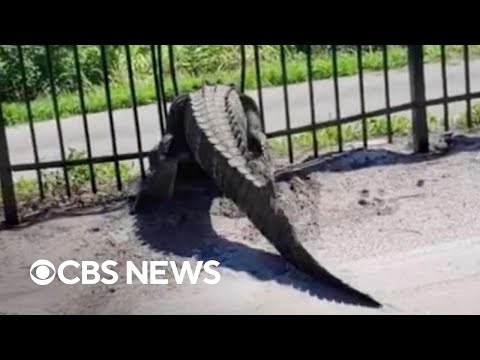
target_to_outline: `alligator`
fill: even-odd
[[[249,96],[237,90],[234,85],[208,85],[203,86],[187,95],[178,96],[173,100],[167,119],[166,132],[150,159],[151,166],[157,170],[152,176],[157,176],[157,180],[151,180],[152,186],[147,185],[148,192],[142,192],[144,198],[169,199],[172,195],[177,174],[200,171],[210,177],[223,195],[232,200],[289,264],[311,277],[345,292],[362,302],[374,307],[382,306],[370,296],[353,288],[336,277],[319,264],[300,242],[294,227],[277,200],[274,168],[267,143],[267,138],[262,129],[259,110],[254,100]]]

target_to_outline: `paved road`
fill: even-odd
[[[479,266],[480,246],[480,238],[473,238],[444,244],[431,245],[409,251],[344,264],[342,274],[351,278],[352,282],[371,294],[385,306],[380,310],[327,301],[321,301],[302,292],[295,292],[292,288],[278,286],[274,284],[256,283],[247,277],[227,273],[223,275],[223,286],[210,288],[192,293],[192,289],[180,288],[171,298],[153,299],[146,296],[140,300],[136,312],[142,314],[160,313],[221,314],[376,314],[480,314],[480,270]],[[178,298],[189,298],[189,306],[179,305]],[[115,312],[113,305],[107,312]],[[291,304],[302,304],[297,307]]]
[[[113,295],[100,289],[96,291],[87,289],[87,294],[80,292],[80,287],[58,286],[36,287],[28,277],[28,263],[16,260],[7,266],[2,262],[3,277],[0,277],[0,313],[15,314],[47,314],[51,313],[72,314],[284,314],[342,314],[347,315],[418,314],[458,314],[469,315],[480,314],[480,237],[476,237],[447,243],[438,243],[404,252],[400,252],[343,264],[337,274],[350,280],[361,289],[375,295],[385,308],[379,309],[367,308],[329,300],[322,300],[289,286],[283,286],[273,281],[261,282],[245,274],[226,270],[222,271],[222,282],[220,286],[209,287],[205,285],[191,286],[172,286],[167,293],[154,286],[138,286],[136,290],[125,287]],[[12,274],[16,267],[23,270]],[[28,254],[33,260],[39,257]],[[10,243],[20,239],[11,238]],[[48,252],[49,258],[55,256]],[[45,242],[47,238],[38,238]]]
[[[267,132],[286,128],[285,105],[282,87],[264,89],[263,93]],[[290,113],[292,128],[311,123],[308,88],[306,83],[291,85],[288,88]],[[93,156],[113,154],[107,112],[88,115],[88,119],[91,135]],[[132,109],[124,109],[113,112],[119,153],[135,152],[137,147]],[[7,133],[12,163],[34,162],[33,153],[28,127],[23,125],[18,127],[8,129]],[[56,125],[54,120],[35,124],[41,161],[60,160],[60,153]],[[328,120],[335,117],[335,102],[332,79],[314,82],[314,87],[317,122]],[[160,135],[157,105],[139,107],[139,112],[143,149],[150,149],[159,141]],[[346,116],[359,113],[360,109],[358,76],[339,79],[341,115]],[[366,111],[385,107],[385,91],[383,73],[368,73],[365,77]],[[84,133],[81,117],[77,116],[61,121],[66,148],[86,149]],[[408,75],[404,69],[390,71],[391,105],[397,105],[410,101]],[[427,94],[428,98],[443,96],[440,64],[428,64],[426,68]],[[463,64],[449,65],[448,72],[449,91],[451,95],[463,93],[465,88],[465,76]],[[471,66],[471,79],[480,78],[480,61],[472,61]],[[456,103],[451,108],[452,113],[465,110],[465,103]],[[472,81],[472,91],[480,91],[480,82]],[[429,110],[441,116],[443,112],[441,106]],[[256,91],[248,93],[257,97]]]
[[[475,237],[446,243],[439,243],[415,249],[410,251],[372,258],[345,265],[345,271],[354,274],[355,282],[371,293],[375,294],[377,299],[384,303],[393,304],[396,308],[401,309],[401,313],[413,314],[480,314],[480,237]]]

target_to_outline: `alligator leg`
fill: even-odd
[[[149,155],[149,173],[145,180],[142,181],[135,200],[131,208],[130,213],[132,214],[142,210],[147,206],[151,204],[168,200],[172,198],[176,182],[178,165],[180,158],[180,154],[169,154],[169,150],[171,146],[173,138],[171,134],[166,134],[162,139],[159,144]]]

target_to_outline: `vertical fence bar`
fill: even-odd
[[[168,115],[167,104],[167,100],[165,88],[165,84],[163,70],[163,62],[162,49],[162,45],[157,45],[158,55],[158,65],[159,83],[161,91],[161,95],[163,99],[163,104],[162,102],[164,113],[165,123],[167,120]]]
[[[286,65],[285,52],[284,45],[280,45],[280,58],[281,62],[282,78],[284,98],[285,108],[286,122],[287,132],[288,130],[287,139],[289,159],[290,163],[293,163],[293,153],[292,138],[290,133],[291,129],[290,118],[289,101],[288,92],[288,88],[287,81],[288,83]]]
[[[179,96],[179,91],[176,77],[175,62],[174,50],[173,45],[168,45],[168,49],[169,61],[171,75],[172,79],[172,83],[174,90],[175,96]]]
[[[260,61],[259,50],[259,46],[257,45],[253,45],[254,49],[254,57],[256,76],[257,89],[259,105],[261,117],[262,130],[265,132],[266,131],[265,126],[264,110],[263,101],[262,89],[261,74]]]
[[[114,162],[116,179],[117,183],[117,188],[120,192],[122,189],[122,183],[118,158],[116,139],[112,107],[110,89],[109,76],[107,60],[107,56],[105,48],[105,45],[100,45],[102,69],[104,80],[105,93],[106,97],[108,112],[112,145],[113,154],[115,159]]]
[[[366,111],[365,102],[365,92],[364,81],[363,66],[362,45],[357,45],[357,62],[359,81],[360,105],[361,111],[362,116]],[[363,144],[364,148],[368,148],[368,132],[367,119],[363,116],[362,119],[362,132]]]
[[[241,61],[241,72],[240,87],[242,94],[245,90],[246,72],[246,60],[245,45],[240,45]]]
[[[410,83],[410,90],[413,107],[412,108],[412,130],[414,151],[419,152],[429,152],[428,126],[427,121],[425,101],[426,97],[425,88],[423,53],[423,45],[408,45],[408,52],[409,73]]]
[[[388,49],[388,45],[382,45],[383,61],[384,75],[385,97],[387,112],[387,129],[388,143],[392,143],[393,139],[392,138],[393,134],[392,134],[391,111],[390,113],[391,104],[390,97],[389,76],[389,72]]]
[[[63,163],[63,169],[67,195],[69,197],[71,197],[71,192],[68,173],[67,168],[65,163],[66,159],[65,152],[63,136],[60,118],[56,88],[54,80],[53,67],[53,61],[51,55],[50,45],[45,45],[47,63],[47,67],[49,80],[52,99],[53,102],[54,114],[56,122],[59,141],[60,147],[61,159]]]
[[[162,107],[162,97],[160,93],[159,77],[158,73],[157,64],[157,60],[155,47],[154,45],[150,45],[151,54],[152,68],[153,75],[154,79],[155,91],[157,103],[157,107],[159,118],[159,122],[161,134],[162,138],[165,132],[165,128]]]
[[[2,104],[0,102],[0,182],[2,193],[4,211],[6,224],[11,225],[17,225],[19,222],[16,199],[15,196],[15,191],[10,163],[9,152],[6,133],[6,123],[3,116]]]
[[[130,47],[129,45],[124,45],[125,49],[127,64],[127,70],[128,74],[130,91],[134,120],[135,128],[137,143],[137,147],[139,154],[138,160],[140,165],[141,173],[142,178],[145,178],[145,170],[143,160],[141,153],[143,152],[142,147],[142,142],[139,121],[137,103],[135,87],[135,83],[132,65]]]
[[[23,96],[25,101],[28,121],[33,150],[34,162],[37,168],[36,170],[37,180],[39,191],[40,198],[43,200],[45,198],[44,191],[42,176],[40,169],[38,167],[39,161],[38,148],[31,107],[31,105],[28,94],[27,82],[25,66],[24,58],[23,54],[22,45],[17,45],[17,50],[19,58],[21,76],[22,78],[22,82]]]
[[[447,99],[448,95],[447,73],[446,68],[446,49],[445,45],[440,45],[441,57],[441,66],[442,80],[443,96],[445,99],[444,103],[443,101],[444,113],[444,127],[445,131],[449,131],[449,108]]]
[[[73,50],[74,56],[74,60],[76,72],[76,79],[78,90],[83,123],[83,125],[86,143],[88,164],[90,176],[91,188],[93,193],[97,193],[96,178],[92,160],[92,154],[90,136],[88,124],[83,85],[82,75],[79,57],[78,45],[74,45]]]
[[[338,73],[337,50],[336,45],[331,45],[332,47],[333,78],[334,86],[335,102],[337,125],[337,137],[339,152],[343,152],[343,144],[342,127],[339,121],[341,117],[340,104],[339,88]]]
[[[470,94],[471,96],[470,75],[470,70],[469,49],[469,45],[464,45],[463,47],[464,55],[465,77],[465,83],[467,99],[466,101],[467,105],[467,125],[469,129],[472,128],[472,110],[471,101]]]
[[[312,66],[312,62],[311,45],[307,45],[307,51],[306,55],[307,61],[308,85],[309,93],[310,107],[311,117],[312,131],[313,149],[314,157],[318,157],[318,141],[315,128],[314,127],[316,123],[315,101],[314,96],[313,81]]]

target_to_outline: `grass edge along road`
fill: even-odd
[[[223,70],[206,72],[196,76],[187,73],[177,72],[177,81],[180,94],[187,93],[197,88],[205,81],[227,84],[232,83],[239,84],[241,70]],[[113,74],[110,86],[111,105],[113,110],[132,107],[132,99],[130,85],[127,77],[122,74]],[[154,104],[157,100],[155,83],[152,75],[141,75],[135,74],[134,81],[135,96],[137,106]],[[288,84],[296,84],[308,81],[308,72],[306,56],[301,54],[297,54],[286,59],[286,76]],[[279,58],[263,60],[260,67],[262,88],[266,88],[281,85],[283,81],[282,71]],[[59,91],[57,97],[58,110],[60,119],[82,114],[80,99],[77,92],[63,92]],[[50,120],[55,118],[54,106],[52,96],[44,94],[29,102],[34,122]],[[27,103],[23,101],[2,104],[4,118],[8,127],[28,123],[28,112]],[[84,98],[87,113],[97,113],[108,109],[105,93],[105,87],[97,85],[85,90]],[[326,54],[312,55],[312,80],[323,80],[332,78],[333,74],[332,56]],[[358,60],[356,52],[339,50],[337,60],[339,77],[358,75]],[[362,51],[362,68],[365,73],[382,70],[384,66],[383,51]],[[407,53],[406,49],[396,45],[388,45],[388,66],[390,70],[402,68],[407,65]],[[248,62],[246,69],[245,80],[245,90],[253,90],[257,88],[255,65]],[[425,63],[431,63],[441,60],[440,45],[425,45]],[[462,59],[463,53],[463,45],[446,45],[446,57],[449,62]],[[170,101],[175,95],[172,80],[165,80],[164,84],[166,100]],[[480,45],[468,45],[471,58],[480,56]]]

